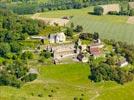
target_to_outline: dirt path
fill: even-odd
[[[96,91],[96,95],[89,100],[94,100],[101,95],[97,92],[99,91]]]
[[[70,21],[68,19],[54,18],[50,18],[40,17],[40,13],[37,13],[35,14],[30,18],[40,20],[46,22],[44,23],[54,26],[52,25],[58,24],[60,26],[64,26]]]
[[[134,24],[134,15],[133,17],[129,17],[127,21],[128,24]]]

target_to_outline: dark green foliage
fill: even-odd
[[[33,53],[29,51],[25,51],[27,52],[22,53],[21,58],[25,60],[30,59],[34,58],[33,57]]]
[[[107,56],[106,63],[109,65],[116,65],[116,59],[114,57],[110,56],[108,58]]]
[[[94,31],[93,38],[93,39],[98,40],[99,38],[99,33],[95,32]]]
[[[68,27],[67,28],[65,32],[65,33],[67,36],[72,37],[73,35],[73,29]]]
[[[45,51],[42,51],[40,55],[46,58],[47,59],[51,57],[52,55],[52,53],[48,51],[44,50]]]
[[[108,13],[108,14],[113,15],[118,15],[120,14],[116,11],[111,11],[109,12]]]
[[[10,43],[11,48],[11,52],[16,53],[20,52],[22,47],[21,46],[21,45],[16,42],[11,42],[13,43]]]
[[[78,97],[74,97],[74,100],[78,100]]]
[[[53,97],[53,95],[51,94],[49,94],[48,97]]]
[[[92,40],[93,36],[93,34],[89,33],[81,33],[79,36],[80,39],[85,40]]]
[[[37,97],[43,97],[43,94],[41,93],[37,95],[39,96]]]
[[[98,6],[94,7],[94,14],[97,15],[103,15],[104,9],[102,7]]]
[[[28,68],[24,65],[25,64],[18,60],[16,61],[15,61],[9,65],[5,67],[1,70],[0,71],[0,85],[8,85],[16,87],[20,87],[23,83],[20,79],[22,77],[26,75],[28,71]]]
[[[27,75],[21,79],[22,81],[29,82],[34,80],[37,79],[37,74],[29,74]]]
[[[134,16],[134,9],[131,9],[130,12],[129,16],[130,14],[130,16]]]
[[[117,42],[114,40],[105,40],[107,39],[103,40],[106,44],[111,45],[114,47],[115,51],[115,53],[120,55],[126,58],[129,63],[134,64],[134,45],[130,45],[126,43],[122,42]]]
[[[83,27],[81,25],[77,25],[75,29],[76,32],[82,32],[83,31]]]
[[[112,67],[107,64],[103,63],[101,63],[97,65],[96,64],[92,64],[90,65],[91,67],[91,76],[90,77],[93,81],[98,82],[103,81],[107,81],[112,80],[110,81],[115,81],[120,84],[124,84],[126,82],[134,80],[133,79],[133,75],[130,73],[128,73],[121,69],[116,67],[117,68]]]
[[[26,20],[26,22],[22,22],[25,24],[23,24],[23,28],[22,32],[24,33],[28,33],[30,35],[37,35],[41,29],[40,25],[38,24],[40,24],[39,21],[35,20],[28,19],[30,20]],[[42,24],[42,26],[43,26],[43,25]]]
[[[11,3],[10,5],[2,4],[1,3],[0,8],[9,9],[14,12],[20,14],[31,14],[35,13],[40,12],[51,10],[60,10],[73,9],[77,9],[84,8],[90,6],[102,5],[104,4],[119,3],[123,1],[119,0],[48,0],[48,2],[41,3],[37,3],[37,1],[35,0],[14,0],[11,2],[18,2],[18,1],[22,3],[17,4],[19,3]],[[128,0],[122,0],[125,1],[130,1]]]
[[[5,42],[1,43],[0,44],[0,56],[3,57],[7,54],[5,53],[9,53],[11,50],[10,45],[7,43],[3,43]]]

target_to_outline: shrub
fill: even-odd
[[[91,40],[93,38],[93,34],[89,33],[83,33],[79,35],[79,38],[83,40]]]
[[[26,82],[29,82],[35,80],[37,78],[37,74],[30,74],[26,76],[22,79],[22,80]]]
[[[48,51],[44,50],[46,51],[42,51],[40,55],[46,58],[47,59],[51,57],[52,55],[52,53]]]
[[[78,100],[78,97],[74,97],[74,100]]]
[[[49,94],[48,97],[53,97],[53,95],[51,94]]]
[[[43,97],[43,94],[41,93],[37,95],[39,96],[37,97]]]
[[[81,25],[77,25],[75,29],[76,32],[82,32],[83,31],[83,27]]]
[[[94,14],[97,15],[103,15],[104,9],[102,7],[98,6],[94,7]]]
[[[109,11],[108,14],[113,15],[117,15],[120,14],[116,11]]]
[[[130,14],[128,15],[133,16],[134,16],[134,9],[132,9],[131,11],[130,9]]]

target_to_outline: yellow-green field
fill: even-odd
[[[133,90],[134,88],[134,81],[126,84],[124,85],[120,85],[113,82],[95,83],[91,82],[88,78],[88,77],[90,74],[89,69],[90,67],[86,64],[76,63],[78,64],[59,65],[52,65],[39,67],[39,71],[40,73],[38,79],[30,83],[25,84],[22,88],[18,89],[12,87],[6,86],[0,86],[0,100],[74,100],[74,97],[81,98],[83,98],[83,100],[133,100],[134,94]],[[51,96],[53,97],[48,97]]]
[[[70,22],[70,23],[72,22],[76,25],[82,25],[84,29],[84,32],[99,32],[102,38],[113,39],[117,40],[118,41],[123,41],[132,44],[134,44],[134,24],[128,24],[127,21],[129,17],[127,16],[116,16],[112,15],[96,16],[91,14],[88,12],[93,12],[93,7],[89,7],[87,8],[79,9],[63,10],[55,11],[51,11],[37,14],[41,17],[53,18],[52,17],[58,18],[62,18],[64,16],[73,16],[73,17]]]

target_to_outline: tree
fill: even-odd
[[[134,9],[131,9],[130,12],[129,16],[130,14],[130,16],[134,16]]]
[[[39,24],[37,20],[27,20],[27,22],[23,22],[23,28],[22,32],[24,33],[28,33],[30,35],[37,35],[38,34],[40,29]]]
[[[65,32],[66,35],[72,37],[73,35],[73,29],[68,27],[67,28]]]
[[[97,15],[103,15],[104,9],[102,7],[98,6],[94,7],[94,14]]]
[[[89,33],[81,33],[79,36],[80,39],[85,40],[92,40],[93,36],[93,34]]]
[[[34,58],[33,57],[33,53],[29,51],[25,51],[27,52],[22,53],[21,58],[25,60],[30,59]]]
[[[103,63],[100,63],[96,65],[97,64],[92,63],[90,66],[91,68],[91,77],[90,75],[91,80],[96,81],[94,82],[99,82],[104,80],[105,81],[110,81],[108,80],[115,81],[120,84],[124,84],[125,82],[132,81],[133,77],[132,79],[132,74],[128,73],[120,68],[116,67],[117,68],[112,67],[107,64]]]
[[[98,40],[99,38],[99,33],[95,32],[93,35],[93,39]]]
[[[70,26],[73,30],[74,27],[74,23],[72,22]]]
[[[20,37],[19,40],[26,40],[28,38],[28,34],[26,33],[22,33],[21,35],[20,33]]]
[[[77,25],[75,29],[76,32],[82,32],[83,31],[83,27],[81,25]]]
[[[19,34],[18,33],[14,33],[10,31],[8,31],[5,35],[4,41],[9,42],[14,41],[18,39],[19,39]]]
[[[7,43],[0,43],[0,56],[4,57],[7,52],[8,54],[11,50],[10,45]]]
[[[106,63],[109,65],[116,65],[117,60],[116,59],[114,56],[108,56],[106,60]]]
[[[11,42],[13,43],[10,43],[11,48],[11,52],[16,53],[20,52],[21,50],[21,45],[20,44],[16,42]]]
[[[42,51],[40,55],[46,58],[47,59],[51,57],[52,56],[51,52],[44,50],[46,51]]]

